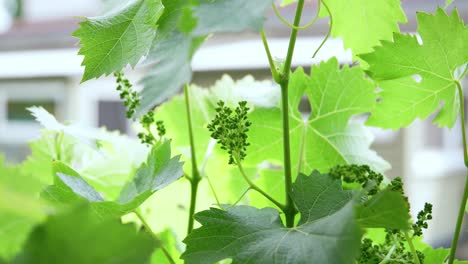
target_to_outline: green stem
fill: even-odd
[[[264,30],[262,28],[261,35],[263,44],[267,55],[270,67],[274,81],[278,83],[280,80],[279,75],[277,70],[273,59],[271,54]]]
[[[294,205],[291,195],[292,191],[292,180],[291,157],[290,148],[289,107],[288,90],[291,67],[298,31],[298,29],[293,28],[291,31],[289,44],[284,66],[284,70],[280,81],[282,100],[282,112],[283,134],[284,169],[285,171],[285,190],[286,202],[284,211],[286,220],[286,226],[290,228],[294,226],[294,219],[297,212]],[[299,26],[304,5],[304,0],[299,0],[297,6],[294,22],[294,26]]]
[[[312,57],[313,58],[315,58],[317,54],[321,49],[328,39],[330,37],[332,28],[333,26],[333,18],[331,13],[329,9],[327,4],[321,0],[318,1],[318,2],[323,4],[329,15],[330,19],[330,25],[327,33],[325,37],[319,46],[314,53]]]
[[[448,264],[453,264],[458,246],[458,242],[460,234],[468,198],[468,173],[466,179],[462,201],[460,206],[456,225],[453,239],[451,249],[449,260]],[[461,84],[457,81],[455,81],[458,90],[459,98],[460,110],[461,128],[462,126],[463,147],[464,163],[466,168],[468,168],[468,156],[467,143],[465,123],[464,103],[464,99],[463,90]]]
[[[241,174],[245,180],[248,184],[250,188],[251,189],[256,191],[263,195],[263,196],[269,200],[284,212],[285,212],[286,207],[268,194],[259,187],[249,179],[244,170],[241,162],[239,158],[237,157],[235,157],[236,164],[238,167]]]
[[[195,150],[195,146],[193,132],[192,118],[191,113],[189,93],[188,88],[188,84],[184,85],[185,102],[187,118],[189,135],[190,144],[191,152],[192,172],[192,176],[190,181],[191,185],[191,194],[189,211],[188,220],[187,234],[190,234],[192,232],[194,225],[194,216],[196,208],[196,204],[198,188],[201,178],[200,173],[198,169]]]
[[[467,144],[466,131],[465,122],[464,103],[464,96],[462,87],[460,83],[461,82],[455,81],[455,83],[457,87],[459,96],[460,112],[461,126],[462,130],[463,146],[464,161],[465,167],[467,167],[468,169],[468,155]]]
[[[213,195],[218,206],[218,207],[222,208],[221,204],[215,189],[213,184],[212,183],[210,179],[207,175],[204,175],[204,179],[205,177],[209,185],[211,191]]]
[[[415,264],[421,264],[415,248],[412,241],[412,236],[411,238],[408,234],[408,232],[404,232],[404,234],[409,246],[414,258]]]
[[[272,4],[272,5],[274,12],[276,15],[280,20],[281,21],[290,28],[292,29],[301,30],[306,29],[313,25],[315,23],[319,16],[321,5],[319,0],[318,2],[317,12],[316,14],[312,20],[310,22],[303,26],[296,26],[290,23],[283,17],[278,9],[275,4]]]
[[[391,257],[393,253],[396,248],[396,244],[394,244],[391,248],[388,253],[381,262],[378,263],[380,264],[384,264],[389,262],[390,260],[391,262]]]
[[[237,205],[244,197],[252,188],[249,185],[249,189],[248,187],[239,198],[231,205],[225,208],[225,210],[229,209]],[[222,208],[221,205],[220,208]]]
[[[150,233],[153,238],[157,241],[161,241],[158,237],[153,231],[149,225],[146,220],[138,209],[137,209],[133,211],[134,213],[138,218],[141,222],[145,228],[146,231]],[[172,257],[167,249],[162,245],[160,247],[162,251],[166,257],[170,264],[174,264],[176,263]]]
[[[64,135],[64,132],[62,131],[55,135],[55,143],[56,159],[59,161],[61,161],[62,157],[62,153],[61,152]]]

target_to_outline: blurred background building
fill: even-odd
[[[34,105],[41,105],[60,120],[73,120],[86,126],[105,127],[131,134],[130,123],[125,118],[125,111],[118,97],[113,78],[102,78],[79,85],[83,69],[80,65],[82,58],[77,55],[77,40],[69,35],[78,27],[78,16],[93,16],[99,14],[109,0],[0,0],[0,149],[10,162],[20,162],[28,153],[27,142],[39,135],[39,127],[24,108]],[[452,129],[439,129],[428,121],[416,121],[411,127],[396,132],[372,129],[376,138],[373,148],[392,164],[393,168],[388,173],[389,177],[403,176],[406,182],[407,192],[413,205],[413,214],[422,208],[425,201],[434,203],[434,219],[429,230],[425,235],[426,240],[436,246],[449,246],[461,197],[466,170],[463,165],[461,137],[459,123]],[[210,39],[196,55],[193,62],[194,84],[209,85],[226,73],[237,79],[249,73],[259,79],[270,79],[270,72],[260,39],[256,34],[246,32],[241,34],[220,34]],[[341,63],[351,63],[351,54],[344,50],[340,40],[330,40],[315,60],[311,58],[312,53],[319,44],[328,29],[328,22],[322,18],[312,27],[300,33],[293,66],[309,67],[313,64],[336,55]],[[282,57],[287,45],[289,30],[275,16],[272,10],[267,17],[265,28],[270,41],[273,54]],[[409,22],[401,27],[403,32],[416,32],[416,11],[434,11],[438,5],[443,7],[445,0],[402,0]],[[309,21],[315,14],[316,0],[307,3],[303,21]],[[468,21],[468,1],[456,0],[456,4],[463,18]],[[296,7],[290,6],[280,10],[291,21]],[[136,81],[145,69],[138,69],[128,74],[131,79]],[[468,259],[468,248],[459,251]],[[468,229],[463,234],[468,241]]]

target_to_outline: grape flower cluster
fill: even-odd
[[[227,151],[229,155],[229,164],[237,164],[237,162],[243,160],[246,156],[246,151],[249,144],[247,141],[249,128],[251,126],[251,122],[247,120],[247,116],[249,109],[246,101],[239,102],[237,107],[234,110],[226,105],[223,101],[219,101],[216,108],[216,115],[208,126],[212,138],[217,140],[223,150]]]
[[[120,92],[120,97],[123,101],[126,108],[126,115],[128,119],[134,118],[137,109],[140,105],[140,99],[137,92],[134,90],[132,85],[129,80],[125,78],[123,72],[113,73],[116,78],[117,85],[118,85],[116,89]],[[155,125],[160,139],[166,134],[166,129],[163,121],[156,121],[154,115],[154,111],[150,111],[146,114],[140,118],[140,123],[145,130],[145,132],[141,132],[137,135],[143,144],[154,145],[157,141],[156,137],[153,135],[152,130],[153,124]]]

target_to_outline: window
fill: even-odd
[[[125,134],[128,130],[128,125],[126,117],[126,110],[124,106],[121,101],[115,101],[107,100],[109,101],[101,100],[98,103],[98,123],[99,127],[103,126],[110,130],[117,130]]]
[[[30,112],[26,109],[33,106],[40,106],[52,114],[56,114],[56,103],[52,100],[30,101],[10,100],[7,104],[7,121],[34,121],[34,119]]]

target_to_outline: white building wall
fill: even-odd
[[[102,0],[24,0],[24,7],[23,9],[24,19],[29,20],[42,20],[63,18],[67,18],[75,16],[85,16],[96,15],[98,11],[102,8]]]

